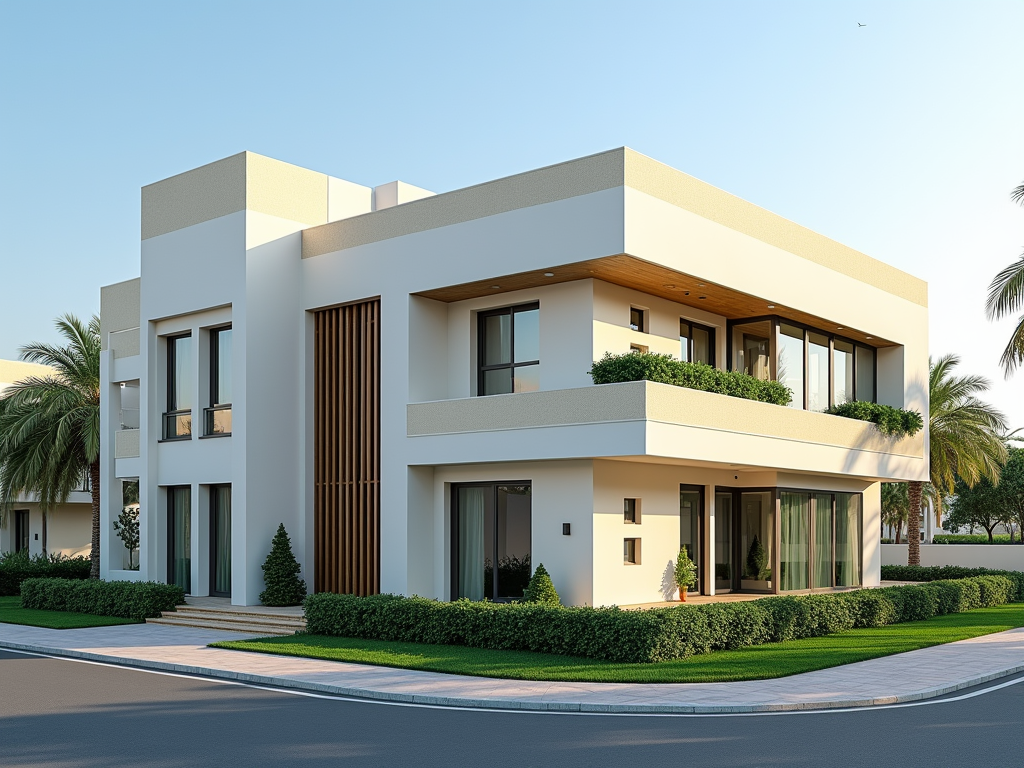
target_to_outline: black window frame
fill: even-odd
[[[231,437],[231,431],[223,432],[213,431],[218,412],[226,411],[230,413],[232,409],[232,403],[220,403],[216,401],[219,390],[220,334],[225,331],[231,331],[234,327],[230,324],[209,329],[209,354],[210,378],[209,405],[204,408],[203,429],[203,437]]]
[[[634,306],[630,306],[629,327],[631,331],[642,333],[648,333],[647,310]],[[639,317],[639,322],[634,323],[634,313],[637,313]]]
[[[810,382],[807,373],[807,360],[810,342],[807,334],[811,332],[828,338],[829,387],[828,392],[829,409],[835,406],[835,341],[839,340],[854,346],[853,363],[853,393],[850,401],[858,401],[858,349],[865,349],[871,351],[872,367],[872,397],[868,402],[878,402],[878,347],[858,341],[847,336],[777,315],[764,315],[727,321],[727,370],[734,371],[736,350],[734,348],[733,330],[735,326],[767,321],[771,322],[770,353],[771,379],[777,381],[778,369],[778,337],[780,324],[785,324],[803,330],[803,393],[794,393],[794,398],[801,397],[801,409],[806,410],[809,397]]]
[[[693,330],[695,328],[702,330],[708,333],[709,341],[709,360],[707,364],[713,367],[717,367],[716,358],[716,328],[681,317],[679,318],[680,328],[680,341],[684,338],[681,332],[683,323],[689,326],[690,332],[687,338],[687,362],[694,362],[694,353]]]
[[[484,393],[485,373],[496,370],[510,369],[512,388],[514,394],[515,375],[516,369],[540,365],[540,359],[520,362],[515,362],[515,314],[535,310],[540,311],[540,302],[531,302],[515,305],[477,312],[477,396],[492,396]],[[509,362],[489,365],[484,365],[486,346],[485,324],[488,317],[508,315],[510,319],[510,331]]]
[[[219,501],[217,491],[223,488],[229,488],[229,497],[233,485],[229,483],[222,483],[218,484],[212,484],[207,488],[209,507],[209,595],[213,597],[232,597],[229,572],[229,588],[227,592],[215,591],[216,579],[217,555],[217,517]],[[230,521],[229,523],[229,549],[230,547]],[[229,504],[229,513],[231,503],[233,503],[233,498]]]
[[[165,337],[166,351],[166,408],[163,417],[162,441],[180,441],[191,440],[194,430],[190,427],[188,434],[178,434],[175,428],[172,435],[169,426],[177,423],[177,418],[186,414],[191,415],[193,411],[192,407],[185,409],[177,409],[176,367],[177,341],[184,338],[193,338],[190,331]]]

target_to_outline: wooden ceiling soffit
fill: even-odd
[[[774,315],[876,347],[895,346],[894,342],[854,329],[843,327],[833,321],[755,296],[625,254],[590,260],[418,292],[414,295],[448,303],[584,279],[597,279],[707,311],[731,319],[739,319]]]

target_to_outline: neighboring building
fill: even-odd
[[[26,550],[33,555],[42,553],[45,549],[50,553],[59,553],[69,556],[83,555],[89,556],[91,549],[92,516],[91,495],[88,485],[88,478],[84,478],[82,490],[72,492],[66,504],[55,507],[44,516],[36,494],[20,494],[10,513],[5,516],[0,527],[0,553]],[[48,366],[14,361],[0,360],[0,394],[12,384],[33,377],[46,377],[53,372]]]
[[[637,604],[671,597],[672,564],[682,543],[699,563],[699,591],[794,591],[880,582],[880,480],[927,480],[927,433],[901,440],[886,439],[871,424],[816,412],[850,397],[927,411],[927,285],[904,273],[626,148],[438,195],[397,181],[373,189],[245,152],[143,188],[141,278],[103,288],[103,576],[178,581],[193,595],[229,595],[235,604],[257,604],[262,585],[261,567],[278,523],[285,523],[310,590],[502,599],[519,595],[533,565],[543,562],[567,604]],[[593,386],[587,370],[601,356],[635,349],[663,352],[766,378],[781,376],[798,393],[793,408],[647,382]],[[140,479],[141,570],[121,572],[111,525],[120,509],[119,482]]]

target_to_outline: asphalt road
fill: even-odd
[[[530,714],[436,709],[308,697],[216,682],[0,651],[0,766],[133,766],[242,766],[246,768],[336,765],[373,766],[472,766],[528,768],[532,766],[779,766],[900,766],[1024,766],[1024,682],[964,700],[909,707],[855,712],[715,717],[643,717]]]

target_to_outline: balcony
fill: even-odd
[[[554,391],[512,394],[411,404],[407,406],[407,435],[413,439],[413,463],[433,464],[490,461],[644,456],[684,462],[804,472],[816,472],[895,480],[927,480],[924,433],[898,440],[883,436],[873,424],[822,413],[805,411],[657,383],[641,381]]]

